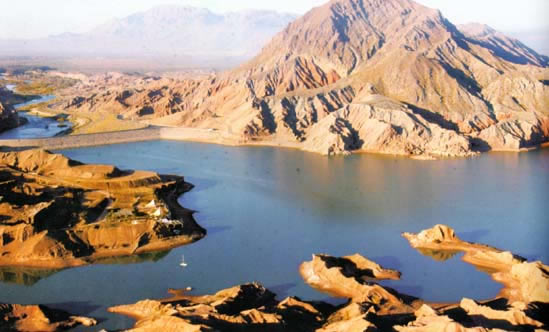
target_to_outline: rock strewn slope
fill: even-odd
[[[31,150],[20,152],[0,153],[0,185],[2,196],[0,203],[0,266],[28,266],[58,268],[88,264],[98,259],[114,256],[124,256],[168,249],[198,240],[205,235],[205,231],[197,225],[192,217],[192,212],[184,209],[177,202],[178,195],[193,188],[182,177],[161,175],[152,172],[134,171],[123,171],[111,166],[81,164],[63,156],[40,150]]]

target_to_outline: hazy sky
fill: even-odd
[[[64,32],[85,32],[97,25],[116,17],[121,17],[162,4],[179,4],[206,7],[218,12],[246,9],[272,9],[285,12],[304,13],[314,6],[327,2],[326,0],[144,0],[0,0],[0,38],[36,38]],[[549,0],[416,0],[426,5],[441,9],[444,15],[455,23],[464,23],[474,21],[488,24],[501,31],[515,31],[542,30],[549,31],[549,20],[545,19],[549,11]]]

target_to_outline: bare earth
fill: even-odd
[[[275,299],[275,294],[258,284],[247,284],[223,290],[213,295],[197,296],[187,295],[185,290],[170,290],[173,297],[161,300],[145,300],[135,304],[112,307],[109,311],[129,316],[137,320],[135,327],[129,331],[296,331],[336,332],[341,331],[416,331],[420,332],[439,331],[472,332],[497,331],[546,331],[549,327],[546,313],[549,306],[549,267],[539,262],[528,262],[523,259],[491,247],[461,241],[448,226],[438,225],[418,234],[403,234],[413,247],[438,259],[448,258],[457,252],[465,252],[464,260],[485,273],[489,273],[495,281],[503,284],[504,288],[497,298],[480,302],[465,298],[456,304],[430,303],[377,284],[379,280],[388,279],[399,280],[399,271],[384,268],[362,256],[356,255],[338,258],[325,255],[314,255],[312,260],[301,265],[300,272],[304,280],[311,286],[330,295],[349,299],[347,303],[336,307],[323,302],[307,302],[295,297],[289,297],[280,301]]]
[[[220,133],[212,142],[234,144],[270,144],[294,147],[323,154],[345,154],[351,152],[373,152],[427,158],[451,156],[464,157],[487,151],[523,151],[549,141],[549,59],[528,48],[518,41],[482,25],[455,26],[436,11],[409,0],[333,0],[299,18],[274,37],[254,59],[230,71],[193,78],[182,78],[112,73],[80,77],[77,84],[61,91],[54,109],[76,115],[105,112],[125,119],[158,125],[211,130]]]
[[[40,150],[28,150],[23,152],[0,153],[0,185],[2,196],[0,203],[0,266],[20,266],[50,268],[61,268],[89,264],[106,257],[123,256],[169,249],[196,241],[205,236],[205,231],[197,225],[192,217],[192,212],[181,207],[177,202],[179,196],[193,187],[180,177],[141,171],[123,171],[111,166],[82,164],[59,155]]]

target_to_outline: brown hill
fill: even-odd
[[[20,152],[0,153],[0,190],[2,197],[0,204],[0,266],[38,267],[51,269],[85,265],[109,258],[166,250],[196,241],[205,235],[204,231],[193,219],[192,212],[181,207],[176,201],[179,196],[193,187],[181,177],[165,175],[143,171],[123,171],[113,166],[99,165],[86,165],[57,154],[53,154],[43,150],[28,150]]]
[[[479,150],[515,150],[546,142],[549,137],[549,116],[548,58],[541,56],[519,42],[487,28],[468,26],[459,29],[443,17],[439,11],[427,8],[410,0],[333,0],[298,19],[273,38],[258,56],[246,64],[229,72],[198,80],[138,80],[123,88],[98,86],[87,95],[74,98],[65,105],[67,110],[90,110],[107,108],[126,117],[139,118],[161,124],[216,129],[220,136],[242,143],[253,141],[295,146],[325,154],[337,154],[355,150],[410,155],[439,156],[468,156]]]

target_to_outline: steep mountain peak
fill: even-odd
[[[373,57],[385,45],[394,41],[394,39],[404,37],[417,43],[409,47],[418,47],[421,40],[437,34],[432,32],[437,29],[442,31],[446,29],[446,21],[438,11],[418,4],[410,0],[332,0],[324,5],[315,8],[300,18],[289,24],[287,28],[274,37],[252,64],[253,65],[268,63],[273,58],[284,61],[292,57],[309,57],[318,62],[328,62],[334,65],[339,75],[343,77],[352,73],[362,64]],[[433,30],[426,33],[421,33],[427,30]]]

